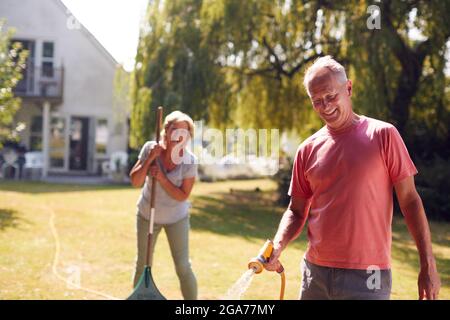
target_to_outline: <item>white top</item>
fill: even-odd
[[[156,183],[156,187],[155,194],[156,198],[155,205],[155,218],[154,222],[157,224],[170,224],[175,223],[186,217],[191,206],[190,201],[179,201],[173,198],[163,189],[159,183]],[[188,150],[184,149],[182,162],[169,172],[166,171],[158,157],[156,162],[167,177],[175,186],[180,187],[184,179],[195,177],[198,175],[198,169],[197,158]],[[150,219],[150,200],[152,180],[150,173],[148,173],[140,196],[137,203],[139,215],[148,220]],[[148,141],[143,146],[138,157],[141,162],[144,162],[156,144],[156,141]]]

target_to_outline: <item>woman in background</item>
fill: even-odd
[[[137,161],[130,173],[131,182],[134,187],[143,187],[137,205],[137,252],[136,267],[134,277],[134,285],[135,287],[144,268],[147,249],[147,235],[149,227],[150,209],[150,200],[152,177],[157,179],[156,191],[153,247],[159,234],[163,227],[166,233],[184,299],[189,300],[197,299],[197,283],[189,258],[189,211],[190,205],[188,198],[194,185],[197,174],[197,162],[195,156],[186,149],[187,144],[194,134],[194,124],[192,119],[187,115],[179,111],[175,111],[166,116],[163,127],[162,138],[159,145],[154,141],[147,141],[141,150]]]

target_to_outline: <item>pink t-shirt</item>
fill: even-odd
[[[406,147],[396,128],[391,124],[361,115],[358,122],[343,132],[333,133],[325,126],[300,145],[294,162],[289,195],[293,197],[311,198],[311,205],[308,217],[308,235],[309,243],[305,258],[312,263],[329,267],[355,269],[366,269],[373,264],[381,269],[390,269],[391,253],[391,227],[393,212],[393,184],[409,176],[417,174],[416,168],[409,155]]]

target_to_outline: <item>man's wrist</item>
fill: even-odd
[[[433,255],[431,253],[430,255],[422,256],[420,258],[420,267],[422,268],[426,268],[435,267],[435,259]]]
[[[274,249],[277,249],[282,251],[283,249],[284,251],[285,245],[281,239],[274,239],[273,244],[274,245]]]

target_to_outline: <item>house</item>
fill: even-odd
[[[26,68],[21,81],[15,89],[15,95],[22,98],[22,105],[16,116],[15,122],[27,125],[20,135],[21,143],[25,145],[28,151],[41,151],[43,158],[42,175],[94,175],[101,172],[102,163],[109,161],[112,155],[127,151],[128,141],[128,115],[123,105],[118,104],[114,97],[114,80],[116,69],[121,68],[115,60],[85,27],[80,24],[60,0],[0,0],[0,18],[6,19],[6,26],[15,28],[14,41],[20,41],[29,52]]]

